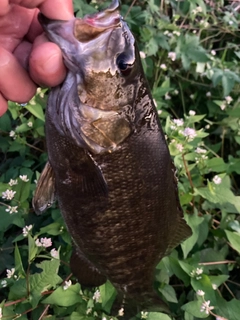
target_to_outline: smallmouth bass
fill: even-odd
[[[182,241],[192,234],[183,217],[183,213],[179,202],[175,170],[143,70],[135,40],[126,23],[120,15],[118,1],[114,0],[106,10],[87,16],[66,21],[50,20],[40,14],[39,19],[49,39],[61,48],[68,73],[62,84],[52,89],[49,96],[46,114],[46,137],[49,160],[39,180],[33,201],[33,205],[37,213],[41,213],[57,199],[67,227],[73,239],[75,247],[71,260],[71,268],[81,284],[87,286],[99,286],[109,279],[117,290],[121,301],[126,301],[126,309],[133,304],[142,310],[168,311],[167,306],[153,289],[155,267],[161,259]]]

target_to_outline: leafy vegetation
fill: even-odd
[[[239,273],[240,233],[239,215],[240,211],[239,179],[240,169],[240,128],[239,124],[240,110],[239,92],[240,88],[239,13],[239,3],[204,0],[168,1],[161,0],[138,1],[131,7],[132,0],[125,0],[122,6],[122,13],[137,38],[144,69],[150,84],[160,117],[178,173],[180,198],[186,219],[194,234],[160,262],[156,271],[156,287],[161,295],[170,304],[171,316],[153,312],[143,312],[132,319],[166,320],[173,319],[179,320],[216,319],[238,320],[240,307],[240,277]],[[9,111],[0,119],[1,137],[0,193],[1,197],[0,249],[0,319],[117,319],[108,315],[116,295],[114,288],[109,282],[94,290],[83,290],[71,274],[68,263],[72,248],[71,241],[58,208],[53,207],[40,217],[33,212],[31,201],[37,179],[47,159],[44,137],[44,113],[47,91],[39,89],[35,97],[25,106],[9,102]],[[109,1],[93,1],[89,5],[83,0],[74,0],[77,16],[92,12],[109,4]],[[118,320],[124,310],[119,310]]]

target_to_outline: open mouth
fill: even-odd
[[[80,41],[83,42],[91,40],[97,37],[101,33],[110,28],[114,28],[121,25],[121,17],[119,11],[119,0],[114,0],[110,6],[106,10],[99,12],[95,14],[85,16],[83,19],[78,19],[75,21],[74,32],[75,37]]]

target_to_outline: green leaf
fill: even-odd
[[[74,305],[74,304],[82,302],[82,298],[80,294],[80,284],[78,283],[74,285],[71,285],[68,289],[64,290],[62,286],[57,288],[51,295],[42,301],[43,303],[47,304],[56,305],[64,307],[66,307]]]
[[[15,260],[15,269],[17,273],[21,276],[26,276],[22,263],[21,255],[20,254],[17,244],[15,244],[14,258]]]
[[[210,171],[217,172],[223,172],[227,170],[227,165],[222,158],[215,158],[217,157],[210,159],[206,160],[206,164]]]
[[[108,313],[110,312],[114,299],[115,301],[116,294],[116,290],[113,286],[108,280],[105,284],[99,287],[100,292],[101,296],[102,304],[102,308]]]
[[[38,251],[38,249],[36,245],[34,240],[30,234],[28,232],[28,261],[29,263],[34,260]]]
[[[209,315],[204,312],[202,312],[200,311],[202,303],[201,299],[196,301],[192,301],[186,304],[181,307],[184,311],[194,316],[194,317],[201,318],[207,318],[208,316]]]
[[[234,79],[226,76],[227,75],[223,75],[222,80],[223,92],[223,96],[225,97],[229,95],[229,94],[233,88],[235,83]]]
[[[166,314],[158,312],[149,312],[148,315],[147,319],[150,320],[171,320],[171,318]]]
[[[176,293],[173,287],[167,284],[165,284],[163,288],[159,288],[159,290],[163,295],[166,299],[168,301],[174,303],[178,303],[177,296],[176,298]]]
[[[61,282],[61,278],[57,275],[59,266],[60,266],[60,260],[56,259],[53,259],[49,261],[44,261],[39,264],[35,264],[38,268],[42,269],[42,272],[33,274],[29,277],[30,287],[31,303],[33,308],[37,306],[38,303],[42,296],[42,292],[46,291],[53,287],[54,287]]]
[[[195,188],[194,191],[195,191],[195,195],[200,195],[204,198],[213,203],[221,205],[228,204],[230,204],[235,207],[236,212],[240,212],[240,198],[239,196],[235,196],[231,190],[230,189],[229,183],[230,179],[227,176],[223,178],[221,184],[217,185],[213,183],[208,182],[208,187],[199,188]]]
[[[193,233],[192,233],[191,237],[187,239],[182,243],[181,242],[181,247],[183,251],[184,257],[185,258],[187,257],[189,253],[197,242],[199,237],[199,225],[204,222],[204,221],[203,217],[199,217],[197,212],[193,213],[195,214],[189,215],[185,215],[185,219],[187,223],[191,228]]]
[[[29,104],[24,107],[26,109],[31,113],[37,118],[43,121],[45,121],[45,117],[44,115],[42,106],[39,104],[37,103],[34,105]]]
[[[232,232],[227,230],[225,230],[225,232],[230,243],[233,248],[240,253],[240,234],[236,232]]]

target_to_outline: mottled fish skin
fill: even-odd
[[[168,310],[153,288],[154,274],[156,265],[170,250],[191,234],[190,228],[185,223],[179,201],[174,168],[149,88],[145,79],[137,47],[130,31],[118,12],[118,1],[113,1],[112,5],[104,11],[84,18],[67,21],[52,21],[40,15],[40,20],[50,40],[58,44],[63,52],[65,63],[69,70],[66,78],[62,85],[52,89],[49,97],[46,115],[46,133],[49,162],[54,174],[56,195],[66,224],[76,246],[76,255],[73,259],[75,273],[77,274],[75,258],[84,263],[79,263],[79,273],[85,274],[87,283],[87,274],[91,275],[90,285],[99,285],[109,279],[123,297],[136,302],[144,310]],[[41,211],[37,204],[38,188],[33,203],[36,211]],[[46,202],[53,197],[46,195]]]

